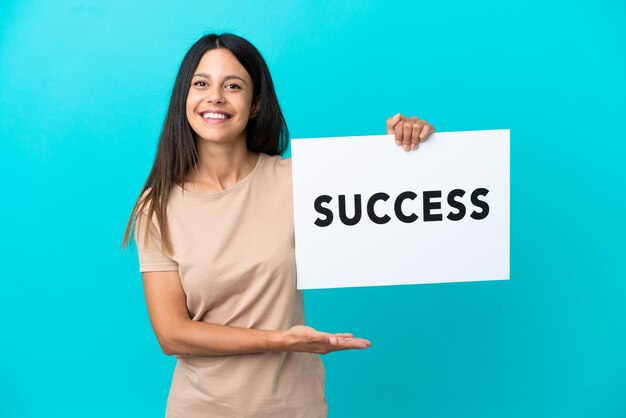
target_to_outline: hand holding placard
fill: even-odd
[[[417,150],[420,142],[424,142],[435,130],[434,127],[424,120],[421,120],[414,116],[408,117],[398,113],[386,120],[387,135],[394,135],[396,145],[401,146],[404,151]]]

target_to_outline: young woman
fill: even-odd
[[[323,417],[328,414],[324,394],[325,372],[319,355],[338,350],[368,348],[371,342],[348,333],[330,334],[305,326],[302,295],[296,288],[291,170],[290,160],[280,158],[288,142],[288,132],[266,63],[256,48],[243,38],[230,34],[210,34],[199,39],[185,55],[177,76],[152,170],[134,207],[124,235],[123,247],[127,246],[134,232],[150,321],[163,352],[177,358],[166,408],[166,417]],[[435,130],[426,122],[398,114],[387,120],[387,131],[405,151],[414,149]]]

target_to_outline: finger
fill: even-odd
[[[329,344],[329,341],[330,337],[333,337],[333,334],[325,332],[318,332],[314,335],[312,335],[310,340],[309,341],[310,343],[319,344],[325,344],[323,345]]]
[[[337,333],[336,336],[344,338],[353,338],[353,334],[351,333]]]
[[[400,121],[395,125],[394,129],[395,141],[396,145],[402,145],[403,141],[403,123],[404,122]]]
[[[394,130],[395,126],[401,119],[401,115],[402,114],[398,113],[397,114],[387,119],[386,123],[387,129],[387,134],[389,135],[394,134]]]
[[[352,339],[358,342],[366,345],[367,346],[371,346],[371,342],[369,340],[362,338],[354,338]]]
[[[417,148],[419,144],[419,136],[416,141],[414,137],[418,136],[419,132],[416,133],[416,126],[414,123],[413,128],[411,135],[411,144],[410,149],[413,150],[417,149]],[[415,116],[413,116],[409,118],[410,120],[416,123],[419,122],[419,118]]]
[[[371,345],[371,342],[368,340],[363,338],[353,337],[343,337],[338,339],[338,343],[341,344],[362,344]]]
[[[421,142],[425,141],[434,131],[433,127],[427,123],[425,123],[425,124],[422,128],[419,137]]]
[[[420,125],[421,124],[417,123],[413,125],[413,126],[411,138],[411,148],[412,150],[416,150],[418,148],[420,140],[419,136],[421,129]]]
[[[339,349],[361,349],[368,348],[372,344],[367,340],[359,338],[351,338],[349,339],[344,339],[339,341],[337,345],[332,348]]]
[[[403,135],[402,146],[403,150],[407,151],[410,150],[411,145],[411,141],[413,121],[408,120],[404,122],[403,123]]]

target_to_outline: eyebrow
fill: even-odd
[[[223,78],[226,80],[231,79],[236,79],[241,80],[247,87],[247,82],[240,76],[232,74],[231,75],[227,75]],[[208,74],[204,73],[197,73],[192,77],[204,77],[209,79],[211,78]]]

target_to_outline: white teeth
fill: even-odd
[[[203,118],[216,119],[227,119],[227,116],[223,114],[210,112],[205,112],[207,113],[203,113],[202,116]]]

